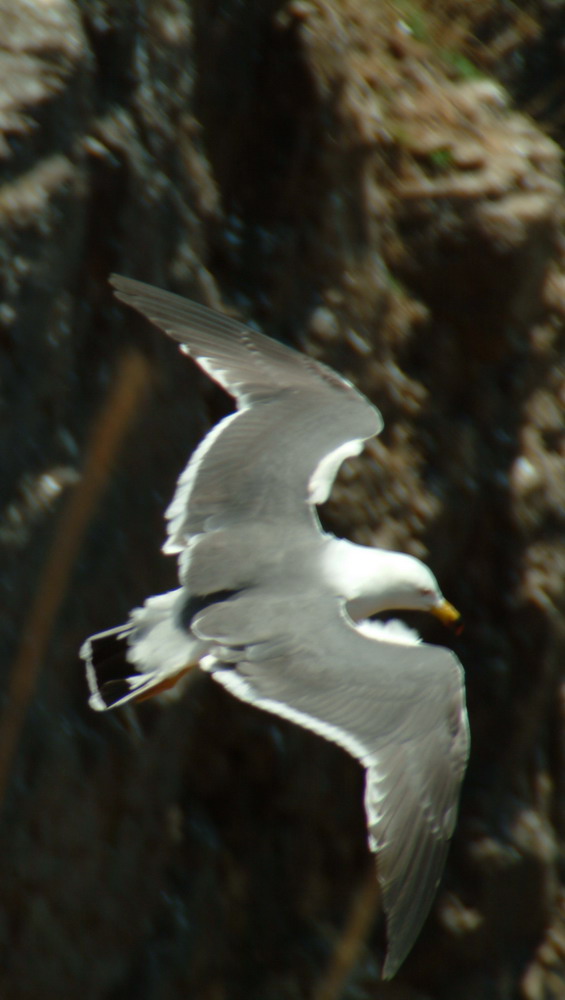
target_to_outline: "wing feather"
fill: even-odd
[[[179,343],[183,351],[196,360],[208,374],[244,405],[283,387],[301,388],[310,391],[324,391],[335,392],[356,401],[361,410],[374,410],[360,392],[346,379],[327,366],[246,326],[238,320],[172,293],[130,278],[114,274],[110,279],[117,298],[135,309]]]
[[[169,537],[164,550],[181,553],[192,535],[206,529],[264,517],[292,517],[295,522],[308,516],[310,527],[319,527],[305,503],[318,504],[328,498],[339,467],[346,457],[360,452],[365,441],[380,432],[383,420],[379,412],[353,385],[324,365],[243,325],[238,321],[173,294],[126,277],[113,275],[111,280],[117,296],[171,336],[202,369],[236,399],[239,412],[223,420],[204,439],[181,476],[168,513]]]
[[[258,596],[248,593],[208,608],[192,622],[195,633],[215,644],[204,664],[216,680],[241,699],[297,723],[338,744],[361,761],[367,770],[365,799],[370,847],[375,851],[386,919],[389,946],[384,971],[385,978],[393,975],[412,946],[429,911],[443,869],[468,753],[469,741],[462,670],[456,656],[444,649],[408,640],[391,642],[364,634],[345,618],[336,599],[319,598],[299,603],[264,591]]]

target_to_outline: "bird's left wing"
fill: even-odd
[[[383,425],[380,413],[352,384],[323,364],[252,329],[233,318],[160,289],[116,274],[110,278],[117,297],[165,331],[205,372],[235,398],[239,410],[221,421],[203,440],[179,480],[176,494],[168,510],[169,536],[164,551],[181,553],[193,536],[207,530],[265,522],[289,520],[318,528],[311,507],[327,500],[338,470],[345,458],[360,453],[366,440],[379,433]]]
[[[303,726],[342,746],[367,768],[365,801],[370,845],[377,855],[379,879],[387,922],[388,951],[383,975],[392,976],[411,948],[428,913],[442,872],[448,843],[454,828],[460,788],[467,760],[469,742],[462,669],[454,654],[442,648],[405,641],[383,641],[361,634],[345,616],[337,600],[326,598],[298,601],[264,591],[256,597],[250,592],[206,609],[191,624],[197,635],[217,643],[204,665],[225,688],[239,698]]]

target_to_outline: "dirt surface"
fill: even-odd
[[[564,10],[561,3],[425,2],[177,0],[0,1],[0,549],[0,642],[4,680],[0,741],[0,772],[6,779],[0,840],[0,996],[13,1000],[308,1000],[511,1000],[561,1000],[565,995],[565,742],[564,626],[565,595],[565,254],[562,171]],[[229,403],[159,334],[112,300],[106,279],[111,271],[132,275],[226,309],[326,361],[353,379],[383,410],[386,432],[343,470],[322,520],[340,535],[412,552],[428,561],[467,624],[460,639],[413,620],[427,638],[453,646],[466,668],[473,746],[457,830],[435,907],[410,958],[392,984],[378,981],[385,940],[377,917],[340,966],[338,946],[372,864],[365,841],[361,769],[342,752],[305,732],[237,703],[202,675],[172,708],[148,703],[129,716],[91,713],[77,651],[87,633],[118,623],[143,597],[175,586],[175,563],[161,556],[162,514],[188,452]],[[46,636],[54,538],[63,550],[73,492],[85,479],[92,438],[124,352],[133,347],[149,362],[150,383],[77,552],[45,655],[19,680],[13,664],[33,663],[35,595]]]

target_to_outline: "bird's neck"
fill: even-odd
[[[356,620],[360,620],[382,611],[397,610],[403,605],[400,590],[396,586],[396,580],[399,554],[380,549],[359,545],[343,539],[331,539],[327,549],[326,562],[326,577],[332,589],[346,600],[348,613]]]

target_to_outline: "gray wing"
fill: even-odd
[[[468,755],[469,741],[462,668],[454,655],[443,648],[414,643],[381,641],[361,634],[340,610],[338,601],[316,599],[299,604],[283,596],[247,594],[208,608],[194,619],[193,628],[199,636],[219,643],[204,665],[222,685],[239,698],[295,722],[344,747],[367,768],[365,800],[370,846],[377,853],[379,879],[387,922],[388,950],[383,976],[392,977],[411,948],[428,913],[442,873],[449,840],[454,829],[459,793]]]
[[[176,494],[167,514],[169,521],[169,538],[164,551],[181,552],[191,534],[250,521],[277,519],[300,523],[313,518],[306,501],[316,505],[327,499],[339,467],[347,456],[359,453],[367,439],[379,433],[383,425],[379,411],[346,380],[324,365],[247,327],[236,320],[168,292],[116,274],[110,279],[118,298],[135,309],[181,344],[181,349],[237,400],[238,412],[222,420],[203,440],[180,479]]]

